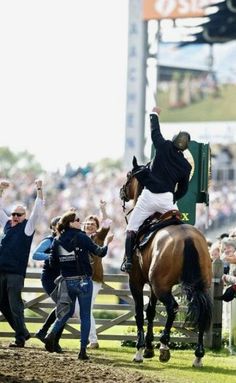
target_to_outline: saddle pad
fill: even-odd
[[[174,218],[158,222],[150,226],[149,231],[142,236],[137,238],[136,248],[140,249],[138,250],[143,250],[149,241],[156,233],[158,231],[163,228],[171,225],[175,225],[184,224],[184,222],[179,219],[175,217]]]

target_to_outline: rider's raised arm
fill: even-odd
[[[160,130],[159,119],[160,108],[156,107],[154,108],[153,108],[152,112],[150,115],[150,122],[151,134],[151,138],[155,148],[157,149],[166,141],[162,135]]]

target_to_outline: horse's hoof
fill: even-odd
[[[171,352],[167,349],[160,349],[159,361],[163,363],[168,362],[171,356],[170,353]]]
[[[143,361],[143,348],[139,348],[136,352],[136,353],[133,358],[133,362],[138,363],[142,363]]]
[[[136,359],[134,356],[133,361],[133,362],[138,363],[143,363],[143,359]]]
[[[192,367],[197,368],[202,368],[203,366],[202,359],[197,357],[196,357],[193,362]]]
[[[143,355],[144,358],[151,358],[155,356],[154,350],[152,349],[145,349]]]

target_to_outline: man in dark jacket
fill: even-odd
[[[13,208],[10,218],[2,207],[2,192],[9,187],[9,181],[0,181],[0,223],[3,228],[3,235],[0,246],[0,310],[15,332],[15,342],[11,343],[9,347],[24,347],[25,341],[30,338],[30,334],[26,328],[24,320],[24,306],[21,295],[24,286],[24,282],[32,240],[35,232],[35,227],[41,216],[43,205],[42,182],[40,179],[35,181],[37,196],[30,218],[26,220],[26,208],[22,205],[18,205]]]
[[[147,218],[157,211],[162,214],[173,209],[178,209],[175,202],[184,196],[188,189],[189,178],[191,170],[191,166],[184,156],[183,151],[189,147],[190,135],[186,132],[181,132],[173,137],[172,141],[164,139],[160,131],[159,121],[160,107],[154,107],[150,115],[151,135],[152,141],[156,151],[153,159],[150,168],[144,168],[143,171],[137,173],[136,178],[145,187],[139,197],[134,209],[131,214],[127,228],[126,242],[125,244],[126,264],[125,268],[128,273],[131,269],[132,265],[132,254],[136,236],[136,233],[143,222]]]

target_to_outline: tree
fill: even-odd
[[[0,147],[0,173],[1,177],[8,177],[19,169],[28,172],[28,171],[32,171],[36,173],[37,174],[43,171],[41,164],[36,160],[34,155],[29,153],[28,151],[16,152],[11,151],[8,147]]]

